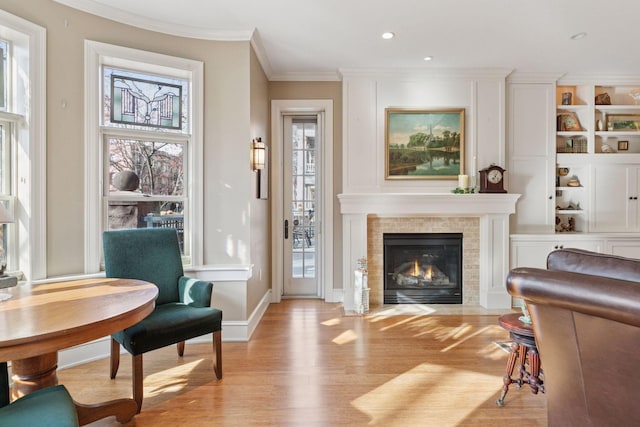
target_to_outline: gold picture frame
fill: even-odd
[[[583,129],[580,123],[579,119],[575,113],[570,111],[565,111],[567,112],[562,112],[557,115],[557,130],[561,132],[570,131],[582,131]]]
[[[606,117],[608,125],[611,125],[611,131],[640,131],[640,114],[608,114]]]
[[[464,174],[465,142],[464,136],[465,120],[465,108],[428,110],[424,109],[394,108],[386,108],[385,113],[385,180],[432,180],[457,179],[459,174]]]

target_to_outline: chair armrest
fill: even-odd
[[[199,307],[210,307],[213,283],[207,281],[194,279],[186,276],[179,277],[179,286],[180,302],[181,302],[190,306]]]

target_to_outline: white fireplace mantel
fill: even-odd
[[[421,193],[353,193],[338,195],[342,214],[369,214],[401,216],[406,215],[441,215],[478,216],[490,214],[507,215],[515,213],[515,203],[521,195],[504,193],[488,194]]]
[[[464,194],[442,193],[348,193],[338,195],[343,221],[343,265],[344,307],[345,311],[352,311],[354,307],[353,297],[354,293],[353,275],[358,259],[367,256],[367,215],[400,217],[405,216],[467,216],[480,218],[480,305],[486,308],[511,308],[511,299],[506,290],[505,281],[509,268],[509,215],[515,213],[515,206],[520,194]]]

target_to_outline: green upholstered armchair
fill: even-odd
[[[24,426],[37,427],[41,426],[62,427],[79,426],[77,411],[73,401],[65,386],[59,385],[38,390],[16,400],[9,405],[9,387],[6,362],[1,362],[0,367],[0,426]]]
[[[176,229],[169,228],[149,228],[108,231],[103,232],[103,244],[106,276],[114,278],[129,278],[142,280],[153,283],[160,289],[154,311],[147,317],[138,323],[124,330],[112,335],[111,348],[111,379],[115,378],[119,366],[120,344],[132,355],[133,370],[133,397],[137,404],[140,413],[143,397],[143,383],[142,354],[146,352],[176,343],[179,356],[183,356],[185,340],[212,333],[216,357],[214,370],[217,379],[222,379],[221,333],[222,311],[211,307],[212,283],[193,279],[184,276]]]

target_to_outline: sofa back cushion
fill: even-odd
[[[547,259],[547,269],[554,271],[565,271],[611,278],[630,281],[640,282],[640,260],[577,249],[569,248],[551,252]]]

